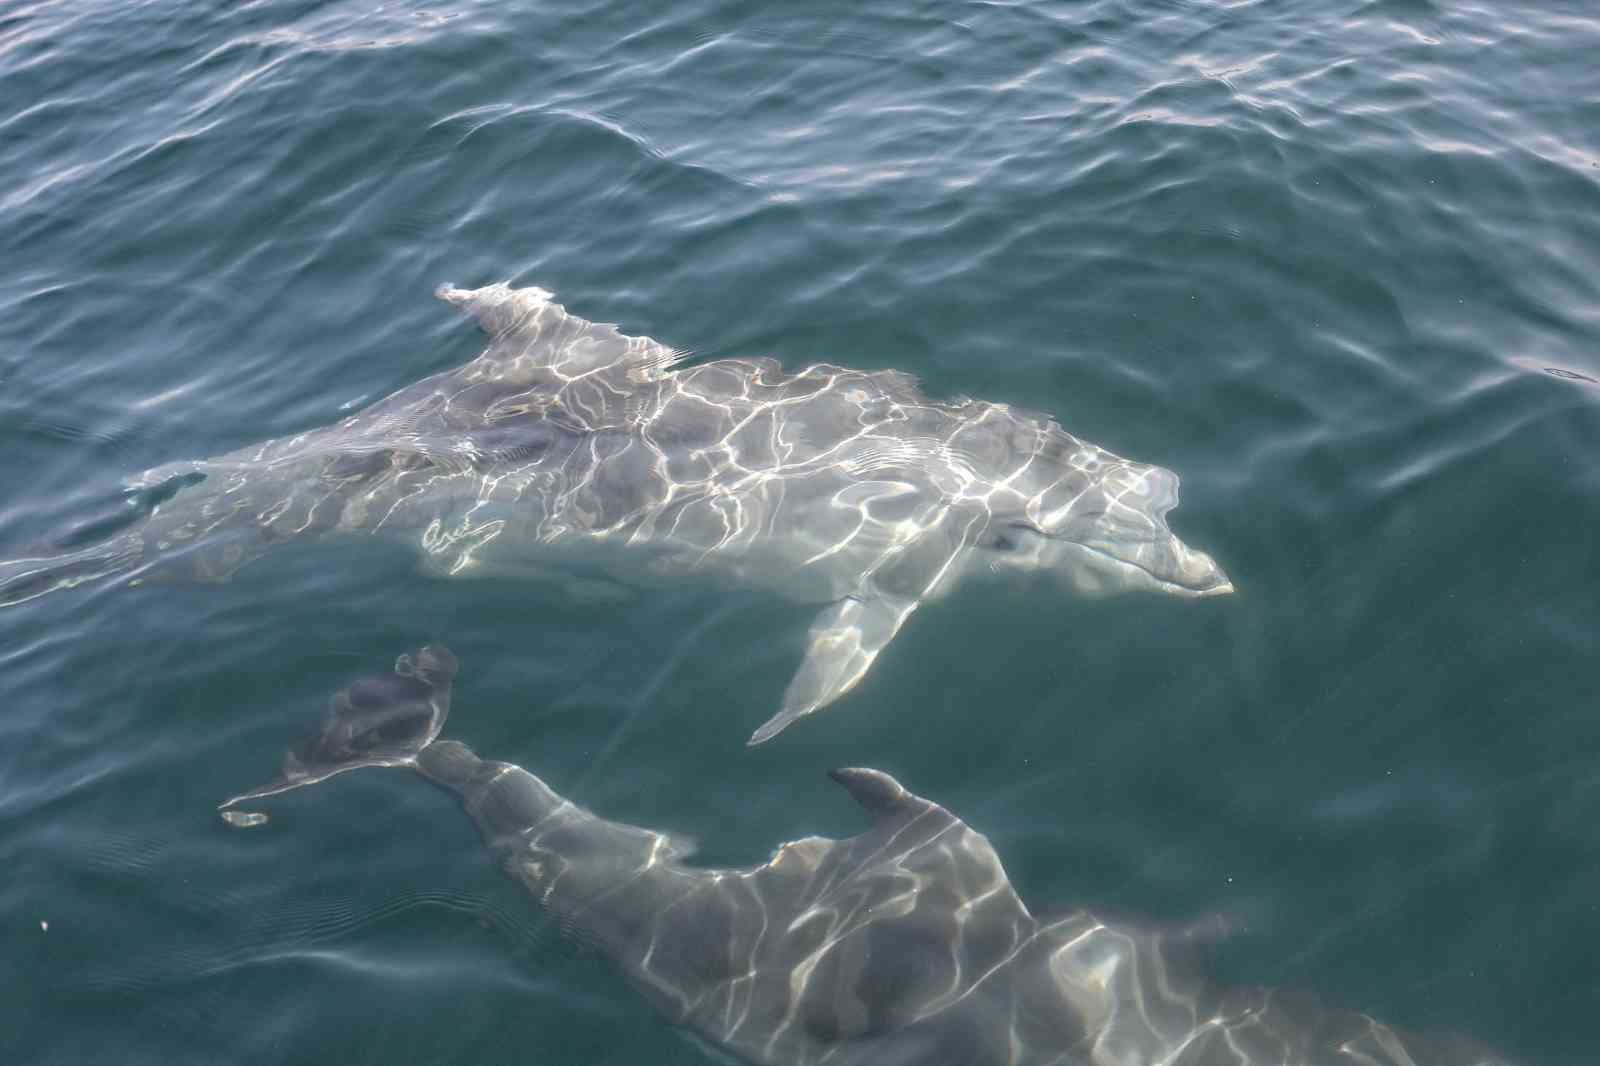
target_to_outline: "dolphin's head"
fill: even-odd
[[[1166,468],[1127,460],[1069,434],[1051,419],[998,404],[968,403],[964,424],[947,438],[945,454],[964,475],[952,481],[951,492],[983,510],[982,534],[970,542],[977,550],[972,561],[991,570],[1051,574],[1077,593],[1109,593],[1124,589],[1143,589],[1190,597],[1231,593],[1231,582],[1212,558],[1185,545],[1169,530],[1165,516],[1178,502],[1178,477]]]
[[[1187,597],[1224,595],[1233,591],[1231,580],[1210,556],[1183,543],[1168,527],[1165,515],[1177,502],[1177,477],[1163,468],[1113,459],[1093,479],[1076,479],[1027,499],[1023,506],[994,514],[977,546],[992,569],[1043,572],[1056,577],[1078,594],[1107,594],[1123,590],[1146,590]]]
[[[1079,595],[1104,595],[1126,590],[1154,591],[1185,597],[1203,597],[1232,593],[1233,585],[1221,567],[1207,554],[1190,548],[1170,532],[1145,542],[1131,542],[1113,533],[1097,535],[1080,540],[1047,533],[1025,521],[993,524],[978,546],[994,571],[1022,570],[1048,573]]]

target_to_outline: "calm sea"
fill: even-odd
[[[279,801],[267,828],[230,831],[213,805],[261,781],[334,690],[423,640],[446,642],[463,662],[450,731],[492,757],[522,762],[600,813],[701,836],[711,862],[759,862],[779,841],[860,824],[822,771],[839,763],[883,766],[989,834],[1034,912],[1092,906],[1151,925],[1227,919],[1218,979],[1300,988],[1405,1027],[1459,1031],[1529,1064],[1593,1063],[1600,979],[1600,23],[1590,0],[1343,0],[638,4],[441,0],[0,0],[0,559],[91,539],[123,510],[123,480],[148,467],[315,427],[480,350],[477,330],[430,296],[438,282],[542,284],[579,313],[711,358],[760,354],[914,372],[934,395],[961,393],[1046,410],[1076,434],[1182,476],[1175,530],[1222,561],[1240,591],[1222,601],[1025,599],[975,585],[916,616],[853,695],[764,747],[744,748],[798,662],[808,612],[690,585],[623,608],[551,587],[423,579],[403,549],[327,543],[282,551],[218,586],[83,586],[0,612],[0,1042],[13,1063],[705,1063],[598,959],[565,944],[495,869],[452,801],[404,774],[367,771]]]

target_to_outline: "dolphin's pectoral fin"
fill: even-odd
[[[795,720],[829,704],[851,689],[864,675],[880,651],[891,641],[918,601],[894,599],[875,594],[848,597],[820,614],[811,628],[806,658],[786,691],[781,710],[752,735],[748,744],[759,744],[775,736]]]

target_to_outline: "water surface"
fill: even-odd
[[[1181,475],[1176,531],[1219,557],[1240,591],[1222,602],[1042,600],[975,585],[914,618],[854,694],[762,748],[743,748],[797,665],[808,616],[776,601],[691,587],[626,606],[536,585],[421,580],[403,550],[316,544],[275,554],[220,586],[83,587],[0,612],[1,1028],[17,1062],[703,1063],[596,959],[563,943],[494,868],[452,802],[402,774],[356,773],[277,802],[270,826],[242,834],[215,818],[215,802],[261,781],[334,689],[425,640],[445,641],[464,663],[450,731],[488,755],[522,762],[600,812],[703,837],[708,861],[755,862],[783,838],[853,832],[857,814],[822,774],[837,764],[878,764],[988,833],[1035,913],[1085,904],[1152,924],[1227,919],[1218,979],[1303,988],[1402,1026],[1465,1032],[1525,1063],[1587,1063],[1600,999],[1600,670],[1600,461],[1600,22],[1583,3],[1129,1],[1049,4],[675,4],[670,15],[606,3],[59,0],[0,9],[0,558],[91,539],[123,513],[122,481],[143,469],[317,426],[479,350],[479,334],[429,295],[439,282],[541,284],[579,313],[711,358],[761,354],[915,372],[934,395],[968,394],[1049,411],[1073,433]]]

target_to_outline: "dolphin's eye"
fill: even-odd
[[[991,529],[986,546],[997,552],[1012,552],[1019,551],[1033,544],[1046,535],[1031,523],[1024,521],[1012,521],[997,525]]]
[[[1038,529],[1026,522],[1007,522],[993,528],[987,546],[992,550],[1000,552],[1012,552],[1020,549],[1032,538],[1042,535]]]

